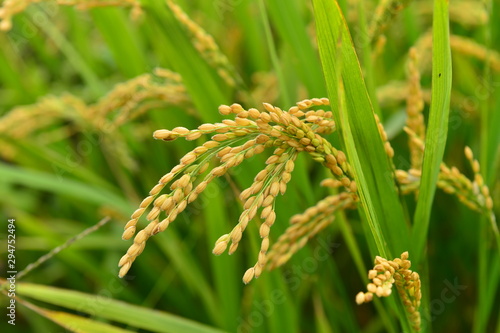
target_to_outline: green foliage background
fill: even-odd
[[[143,0],[144,13],[137,21],[130,18],[130,8],[107,7],[80,11],[75,8],[42,1],[15,17],[12,30],[0,35],[0,116],[5,116],[17,106],[34,104],[45,96],[74,95],[87,104],[94,104],[116,85],[162,66],[181,74],[189,99],[181,105],[150,106],[145,113],[108,134],[83,122],[70,107],[66,117],[26,137],[0,133],[0,190],[3,227],[9,217],[16,219],[16,265],[19,270],[107,215],[113,219],[107,225],[72,245],[18,282],[18,295],[30,303],[18,304],[16,327],[6,324],[5,315],[0,324],[1,331],[61,332],[60,324],[71,331],[77,323],[87,332],[111,332],[110,324],[119,331],[201,332],[215,330],[237,332],[399,332],[399,316],[394,314],[391,300],[357,306],[353,297],[366,286],[366,271],[372,266],[367,227],[356,212],[339,213],[336,222],[280,269],[266,273],[245,287],[241,281],[242,273],[255,262],[259,241],[257,226],[250,227],[235,255],[215,257],[210,253],[216,239],[234,226],[242,207],[233,190],[248,187],[266,159],[257,156],[209,188],[206,194],[185,211],[165,232],[154,236],[125,279],[117,278],[117,262],[131,243],[120,240],[123,225],[149,191],[197,142],[166,143],[153,140],[151,134],[156,129],[180,126],[194,128],[205,122],[221,121],[217,106],[239,101],[246,109],[268,102],[286,109],[305,97],[326,97],[327,91],[317,46],[312,3],[306,1],[252,0],[177,1],[190,17],[212,35],[240,78],[236,86],[227,85],[214,67],[194,48],[189,35],[161,0]],[[426,256],[415,270],[422,272],[430,317],[422,318],[435,332],[500,332],[498,289],[500,278],[500,261],[489,223],[448,194],[437,190],[430,214]],[[450,3],[450,32],[491,48],[491,65],[452,47],[453,72],[450,117],[444,161],[471,176],[471,169],[463,155],[464,145],[470,145],[477,156],[497,208],[500,204],[500,79],[499,70],[500,32],[498,3],[463,1]],[[376,3],[339,1],[360,60],[375,111],[380,113],[396,153],[394,162],[398,168],[408,169],[407,135],[403,131],[405,112],[404,97],[374,99],[375,93],[405,79],[405,65],[409,48],[432,28],[432,1],[413,2],[387,22],[387,42],[382,53],[375,58],[363,22],[370,22]],[[292,215],[300,213],[328,194],[318,183],[329,175],[320,165],[305,157],[299,157],[288,192],[276,201],[277,221],[272,230],[274,240],[285,230]],[[412,194],[403,199],[404,213],[412,217],[416,207]],[[430,66],[422,75],[423,89],[431,89]],[[6,245],[0,248],[2,277],[5,271]],[[388,230],[402,227],[390,221],[380,224]],[[49,286],[85,293],[76,294],[43,288]],[[340,148],[338,135],[334,133],[328,139]],[[0,303],[3,310],[10,299],[1,296]],[[152,308],[177,316],[159,316]],[[454,294],[450,284],[465,286]],[[71,315],[90,317],[87,322]]]

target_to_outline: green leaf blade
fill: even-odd
[[[434,5],[433,30],[432,81],[431,102],[423,162],[422,176],[419,191],[419,197],[414,217],[414,224],[412,232],[412,239],[414,243],[413,258],[414,263],[418,264],[422,258],[427,237],[431,211],[439,172],[444,153],[448,130],[448,121],[452,80],[451,52],[449,38],[449,25],[448,4],[447,0],[435,0]]]
[[[156,332],[174,333],[179,332],[187,333],[191,332],[222,333],[223,331],[186,319],[164,312],[145,308],[108,298],[102,298],[98,296],[75,291],[28,283],[19,283],[17,286],[17,294],[28,297],[52,304],[87,313],[91,315],[127,324],[136,327]]]
[[[357,179],[363,212],[369,223],[377,244],[380,255],[386,255],[399,254],[407,250],[409,235],[403,212],[392,177],[392,170],[385,152],[374,117],[373,108],[363,78],[361,70],[347,26],[340,9],[336,3],[330,1],[314,0],[320,54],[327,86],[336,122],[345,126],[341,131],[341,138]],[[335,110],[340,104],[339,92],[341,83],[336,77],[340,77],[345,89],[346,105]],[[340,69],[339,63],[343,64]]]

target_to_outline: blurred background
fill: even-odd
[[[255,262],[260,240],[256,224],[249,227],[236,254],[216,257],[211,254],[214,242],[235,225],[242,208],[236,194],[250,185],[268,156],[258,156],[212,184],[203,196],[189,206],[166,231],[153,237],[126,277],[119,280],[117,263],[132,242],[120,240],[124,225],[147,193],[187,152],[205,141],[205,137],[191,143],[181,140],[170,143],[153,140],[152,133],[159,128],[192,127],[221,120],[217,106],[237,102],[247,108],[260,107],[264,101],[286,109],[304,98],[327,96],[317,51],[312,6],[309,1],[270,1],[228,0],[198,1],[123,0],[119,1],[34,1],[2,2],[0,42],[0,233],[1,275],[6,274],[8,218],[16,219],[16,267],[19,271],[46,253],[109,215],[111,222],[68,247],[18,281],[94,294],[96,304],[112,299],[162,311],[229,332],[386,332],[398,327],[396,318],[385,322],[372,304],[357,306],[353,300],[357,292],[365,289],[365,272],[354,262],[357,255],[367,270],[373,265],[357,212],[340,213],[333,224],[281,268],[263,275],[245,287],[240,277]],[[448,143],[444,160],[470,177],[473,173],[462,152],[466,144],[483,157],[479,160],[497,208],[500,204],[499,162],[500,124],[500,32],[498,3],[455,1],[450,4],[453,62],[453,86]],[[432,215],[428,245],[431,310],[427,320],[437,332],[499,332],[498,314],[500,309],[498,285],[500,268],[496,259],[484,268],[493,276],[487,289],[479,282],[478,252],[495,250],[491,245],[479,246],[491,230],[479,216],[450,195],[438,191]],[[373,107],[381,109],[384,123],[396,153],[394,162],[398,168],[408,169],[408,137],[404,132],[408,53],[411,46],[418,48],[426,115],[430,96],[430,55],[431,1],[404,3],[380,23],[384,37],[360,34],[358,1],[340,1],[359,53],[371,57],[372,68],[367,83],[377,97]],[[329,190],[318,185],[329,173],[308,157],[300,156],[286,195],[276,200],[277,220],[271,232],[273,241],[289,226],[289,219],[328,195]],[[68,330],[50,320],[51,316],[18,303],[16,327],[0,321],[1,332],[62,332]],[[117,320],[101,319],[98,312],[89,315],[48,300],[44,301],[25,299],[42,309],[64,311],[132,331],[147,332],[147,328],[128,326]],[[460,285],[453,298],[441,299],[449,285]],[[377,2],[363,1],[370,23]],[[409,211],[414,209],[414,195],[404,197]],[[4,309],[10,300],[2,295],[0,305]],[[328,137],[338,147],[337,134]]]

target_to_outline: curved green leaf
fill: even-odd
[[[51,304],[68,308],[77,311],[87,313],[94,316],[123,323],[131,326],[148,330],[155,332],[174,333],[221,333],[223,331],[183,318],[164,312],[145,308],[109,298],[70,290],[28,283],[17,283],[17,294],[28,297]]]

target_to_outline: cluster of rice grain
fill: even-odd
[[[106,95],[94,104],[87,104],[81,99],[70,94],[65,94],[61,96],[47,96],[42,98],[35,104],[17,107],[9,111],[0,118],[0,140],[5,147],[0,153],[5,159],[12,160],[18,153],[18,148],[12,144],[11,140],[28,140],[38,142],[46,146],[54,142],[61,141],[76,133],[94,132],[99,134],[105,144],[109,143],[113,149],[109,149],[124,165],[131,169],[135,163],[128,155],[126,145],[119,132],[120,127],[135,120],[149,110],[173,105],[178,106],[189,107],[190,103],[186,90],[179,75],[166,69],[156,68],[153,73],[147,73],[118,84]]]
[[[291,177],[297,155],[302,152],[308,154],[316,161],[321,163],[331,170],[334,179],[347,189],[350,200],[357,200],[356,189],[345,154],[331,145],[322,135],[330,133],[335,130],[335,124],[332,118],[332,112],[314,108],[330,105],[328,99],[324,98],[302,100],[286,111],[264,102],[264,112],[253,108],[247,110],[238,104],[220,106],[219,111],[223,116],[235,115],[234,120],[226,119],[219,123],[201,125],[196,129],[190,130],[180,126],[171,130],[158,130],[153,134],[156,139],[171,141],[181,137],[191,140],[195,140],[206,134],[212,134],[211,140],[187,153],[169,173],[163,176],[137,210],[133,213],[130,221],[126,224],[123,239],[131,239],[136,232],[138,221],[152,203],[153,206],[146,217],[150,223],[135,236],[133,244],[119,262],[121,276],[125,275],[134,260],[142,251],[148,238],[166,229],[186,207],[202,193],[208,184],[216,178],[222,176],[248,158],[261,153],[267,148],[273,148],[275,152],[266,160],[266,167],[255,176],[253,184],[240,195],[244,209],[235,227],[216,241],[213,252],[218,255],[222,253],[229,247],[230,254],[235,251],[249,222],[259,214],[261,220],[260,233],[262,240],[257,262],[244,274],[244,282],[248,283],[252,278],[260,276],[267,263],[267,254],[270,244],[269,234],[276,217],[274,202],[278,194],[284,194]],[[218,158],[220,165],[208,171],[210,160]],[[169,182],[173,182],[169,194],[159,194]],[[203,177],[201,181],[196,180]]]
[[[421,318],[419,310],[422,296],[420,278],[418,273],[410,270],[411,263],[408,259],[409,255],[408,252],[403,252],[400,257],[393,260],[388,260],[384,258],[377,256],[374,261],[375,265],[368,273],[368,279],[373,281],[367,285],[367,292],[359,292],[356,296],[356,303],[359,304],[370,302],[375,294],[378,297],[388,297],[392,292],[392,286],[395,284],[413,328],[416,332],[421,330]]]
[[[347,192],[343,192],[337,195],[331,195],[320,201],[314,206],[307,209],[304,213],[295,215],[291,218],[290,222],[291,226],[281,235],[273,246],[268,256],[268,268],[271,270],[281,266],[287,262],[294,254],[306,245],[309,240],[315,236],[335,220],[335,214],[338,210],[356,207],[353,195]]]
[[[470,180],[455,167],[448,167],[443,161],[440,166],[440,171],[438,175],[437,187],[441,189],[447,193],[455,195],[460,201],[469,208],[482,214],[490,220],[494,232],[498,234],[498,229],[495,216],[493,212],[493,201],[488,187],[485,183],[481,174],[479,162],[473,158],[472,150],[468,147],[465,148],[465,156],[469,161],[474,174],[474,179]],[[396,170],[396,177],[398,182],[401,186],[403,193],[417,192],[420,184],[421,174],[421,169],[410,168],[408,171],[402,170]],[[423,141],[409,128],[404,129],[409,135],[411,140],[415,145],[423,154],[424,146]]]

